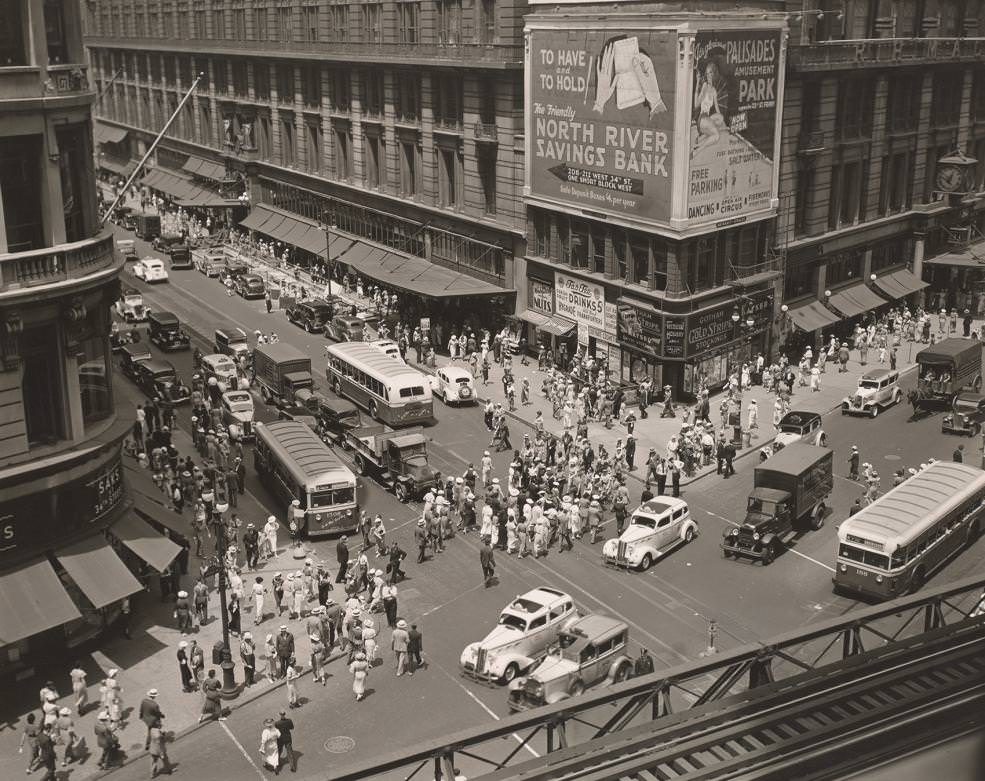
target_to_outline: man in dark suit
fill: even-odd
[[[292,773],[297,771],[297,760],[296,755],[293,749],[293,742],[292,731],[294,728],[294,724],[292,720],[288,718],[285,711],[280,711],[278,720],[274,722],[274,727],[279,731],[278,746],[282,758],[280,767],[287,763],[290,764]]]
[[[408,674],[413,675],[415,670],[423,666],[423,661],[421,655],[423,648],[423,644],[422,633],[419,631],[417,623],[413,623],[408,631]]]
[[[724,445],[724,452],[725,468],[723,477],[727,478],[735,474],[735,470],[733,464],[734,459],[736,456],[736,449],[734,444],[730,441]]]
[[[479,553],[480,563],[482,568],[485,586],[489,587],[491,580],[494,576],[495,564],[493,550],[491,546],[489,537],[483,537],[483,543]]]
[[[140,702],[139,709],[139,718],[147,726],[147,733],[145,739],[145,750],[149,749],[150,741],[150,733],[151,729],[159,720],[163,719],[163,715],[157,702],[158,691],[155,687],[147,691],[147,696]]]
[[[337,561],[339,566],[337,575],[335,581],[337,583],[345,583],[350,553],[347,544],[347,536],[343,535],[337,544],[336,550],[337,556]]]

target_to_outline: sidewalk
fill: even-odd
[[[99,687],[108,670],[116,667],[122,689],[124,725],[117,735],[129,761],[143,753],[146,726],[138,718],[137,706],[148,690],[157,687],[166,730],[178,734],[194,728],[201,712],[202,698],[199,693],[183,693],[176,657],[178,641],[195,639],[205,652],[206,671],[216,666],[211,663],[212,645],[221,639],[218,590],[210,593],[207,624],[194,627],[190,635],[182,636],[173,615],[173,597],[163,602],[154,590],[133,595],[130,639],[117,632],[101,637],[97,650],[66,659],[55,669],[39,668],[32,678],[7,685],[0,723],[0,778],[23,777],[28,755],[16,751],[28,712],[33,712],[40,718],[38,691],[45,680],[52,680],[61,695],[57,705],[72,708],[78,735],[84,739],[83,761],[68,764],[73,781],[89,778],[98,773],[94,728],[99,708]],[[252,632],[257,649],[257,681],[251,688],[243,688],[238,698],[223,703],[234,708],[282,685],[284,681],[271,681],[262,674],[266,664],[263,648],[265,637],[286,623],[295,636],[297,657],[305,674],[309,673],[309,647],[303,620],[287,620],[287,614],[278,618],[271,588],[265,603],[265,620],[256,628],[253,624],[253,601],[248,591],[255,577],[261,574],[268,589],[276,572],[295,572],[302,564],[293,558],[287,533],[282,531],[280,553],[255,571],[243,569],[244,591],[241,622],[243,630]],[[82,717],[76,716],[68,673],[77,657],[87,672],[89,707]],[[244,523],[253,522],[260,528],[268,513],[248,493],[240,497],[236,511]],[[182,576],[178,587],[189,591],[197,578],[200,559],[191,554],[188,575]],[[180,453],[195,453],[189,435],[177,428],[172,434]],[[239,637],[230,637],[236,680],[242,686],[244,676],[239,657]],[[330,596],[340,603],[345,600],[338,588]],[[272,709],[286,704],[286,698],[271,705]],[[147,497],[163,503],[163,494]],[[62,756],[62,747],[57,747],[59,763]],[[126,466],[141,469],[131,461]],[[206,541],[206,550],[211,550],[211,541]],[[333,573],[336,563],[328,562]]]

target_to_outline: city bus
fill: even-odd
[[[429,382],[423,373],[387,355],[371,344],[364,342],[347,342],[326,346],[327,360],[326,376],[336,395],[346,397],[367,410],[372,417],[393,427],[434,421],[433,398]]]
[[[962,549],[976,540],[980,532],[985,502],[985,471],[969,464],[937,461],[931,464],[843,522],[838,529],[839,544],[834,582],[835,590],[876,600],[887,600],[918,590],[928,578]]]
[[[301,422],[287,420],[255,425],[256,442],[254,450],[254,467],[261,481],[287,507],[297,498],[305,515],[303,534],[310,538],[355,531],[358,524],[357,480],[354,474],[309,426]]]

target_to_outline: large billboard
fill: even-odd
[[[528,98],[530,195],[590,210],[624,216],[630,219],[666,223],[670,219],[672,204],[672,178],[677,66],[677,31],[673,29],[532,29],[529,40]]]
[[[778,101],[781,83],[782,30],[731,29],[698,31],[694,41],[687,199],[687,219],[690,227],[700,223],[720,223],[770,208],[773,197]]]

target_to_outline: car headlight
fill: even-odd
[[[839,569],[842,573],[847,572],[847,566],[844,562],[839,565]]]
[[[876,582],[881,584],[882,583],[884,579],[882,575],[877,575],[875,579]]]
[[[739,536],[739,532],[738,528],[733,528],[730,533],[730,536],[735,537]]]
[[[757,532],[756,531],[753,535],[753,539],[756,541],[760,540],[761,535]]]
[[[319,513],[315,515],[315,519],[316,521],[320,521],[322,520],[322,516],[321,513]]]
[[[962,421],[967,424],[969,421],[969,416],[965,415],[962,416]]]

